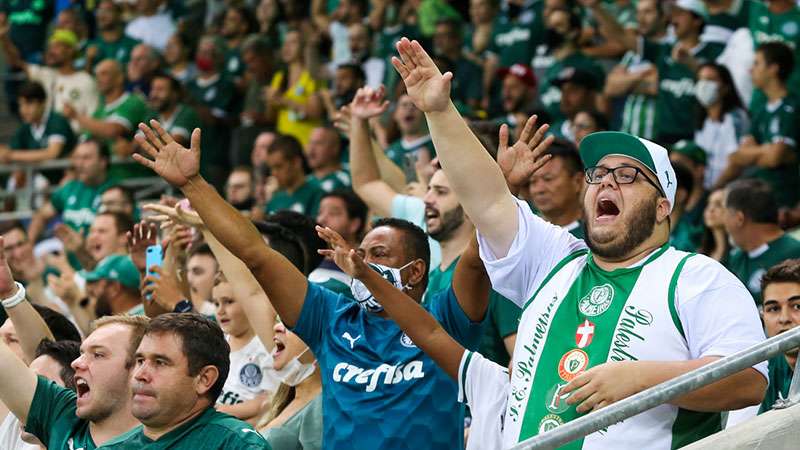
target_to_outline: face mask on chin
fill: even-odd
[[[375,298],[363,282],[354,278],[351,281],[351,292],[354,298],[363,309],[369,312],[376,313],[382,312],[384,308],[380,304]],[[402,292],[410,290],[412,286],[408,284],[403,284],[401,276],[401,271],[412,264],[414,260],[399,268],[393,268],[386,266],[372,263],[368,264],[371,268],[380,274],[385,279]]]
[[[316,360],[309,363],[304,363],[300,362],[300,357],[310,349],[306,346],[305,350],[288,362],[286,366],[279,372],[283,374],[282,382],[292,387],[295,387],[312,375],[316,367]]]

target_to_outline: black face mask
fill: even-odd
[[[545,29],[544,39],[546,47],[550,50],[556,49],[562,46],[566,42],[566,37],[562,34],[552,29]]]
[[[255,205],[255,198],[251,197],[240,203],[235,203],[231,205],[236,209],[240,211],[250,211]]]

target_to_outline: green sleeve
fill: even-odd
[[[518,327],[521,314],[521,309],[511,301],[500,294],[493,290],[490,295],[490,307],[492,310],[492,316],[498,331],[499,335],[503,339],[517,332]]]
[[[63,157],[69,153],[74,145],[76,138],[72,129],[68,121],[63,116],[52,113],[54,115],[52,119],[52,131],[49,135],[58,135],[64,137],[64,145],[60,154],[59,157]]]
[[[640,40],[641,44],[641,54],[644,59],[652,62],[657,65],[661,61],[664,45],[647,39]]]
[[[126,101],[111,115],[107,119],[125,126],[128,131],[131,132],[137,127],[139,122],[146,121],[149,117],[148,109],[145,103],[139,98],[133,95]]]
[[[773,135],[771,141],[774,142],[782,141],[788,145],[796,148],[797,144],[796,140],[798,120],[798,113],[793,105],[783,105],[777,116],[778,124],[777,132],[773,132]]]
[[[25,431],[35,435],[46,447],[54,434],[61,432],[68,434],[76,422],[80,420],[75,414],[76,410],[76,394],[69,389],[59,386],[54,382],[38,375],[37,387],[29,411]]]
[[[59,213],[63,212],[66,205],[66,198],[68,194],[68,189],[72,183],[68,183],[63,186],[54,192],[51,196],[50,201],[53,206]]]
[[[24,140],[23,135],[28,131],[28,126],[24,124],[18,127],[13,136],[9,144],[10,148],[15,150],[19,149],[23,149],[24,144]]]

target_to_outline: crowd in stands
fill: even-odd
[[[670,200],[666,218],[669,246],[719,263],[746,289],[766,338],[800,325],[800,0],[103,0],[0,0],[0,37],[8,111],[17,129],[0,147],[5,193],[33,189],[30,217],[0,222],[0,419],[0,449],[268,448],[283,449],[500,448],[498,417],[506,414],[509,371],[513,378],[518,329],[532,292],[514,293],[496,275],[505,260],[526,250],[509,240],[499,252],[485,229],[510,225],[477,216],[473,196],[495,189],[495,169],[519,206],[521,219],[535,216],[568,233],[573,251],[589,236],[586,188],[610,177],[621,186],[621,170],[587,164],[584,149],[599,132],[619,130],[668,150],[666,178],[635,167],[630,184],[640,176]],[[758,370],[769,380],[766,395],[708,411],[729,411],[756,404],[760,415],[786,396],[799,354],[796,348]],[[453,176],[460,167],[445,128],[458,129],[462,119],[484,152],[463,157],[488,160],[492,169]],[[420,95],[416,69],[440,80],[455,110],[443,127],[432,95]],[[129,182],[161,177],[174,187],[169,195],[145,199]],[[540,422],[518,425],[543,432],[559,424],[567,402]],[[60,158],[70,160],[65,170],[25,171]],[[621,205],[601,203],[602,213],[620,215]],[[4,214],[22,209],[13,201],[3,202]],[[558,384],[552,401],[568,398]],[[631,236],[647,228],[635,221]],[[539,159],[523,161],[526,148]]]

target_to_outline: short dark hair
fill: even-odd
[[[59,375],[64,382],[65,387],[75,392],[76,388],[74,377],[75,371],[70,364],[80,356],[80,342],[73,340],[59,340],[54,342],[49,340],[42,340],[36,348],[35,358],[46,356],[51,358],[57,362],[61,367]]]
[[[0,223],[0,235],[5,235],[10,232],[14,230],[19,230],[23,232],[27,239],[27,231],[23,224],[18,220],[11,220]]]
[[[740,179],[732,182],[726,186],[726,198],[725,207],[731,209],[742,212],[745,216],[756,223],[765,223],[778,224],[778,205],[774,194],[769,184],[762,180],[756,179]]]
[[[133,190],[121,184],[115,184],[103,190],[103,194],[110,191],[115,190],[119,190],[128,202],[133,206],[135,206],[135,198]]]
[[[119,212],[105,211],[97,214],[95,218],[102,216],[110,216],[114,219],[115,225],[117,229],[117,234],[124,234],[133,229],[134,223],[133,219],[130,215]]]
[[[362,199],[354,192],[350,189],[340,188],[324,194],[322,196],[320,202],[329,197],[341,199],[345,205],[347,213],[349,219],[361,219],[361,224],[355,235],[359,237],[361,236],[367,224],[368,207]]]
[[[419,259],[423,260],[425,267],[425,274],[423,280],[423,286],[427,287],[428,281],[428,274],[430,266],[430,249],[428,241],[428,235],[418,226],[406,220],[395,218],[380,218],[372,222],[372,229],[379,227],[389,227],[399,230],[405,234],[405,239],[402,240],[404,253],[412,260]]]
[[[18,97],[24,99],[28,101],[34,101],[38,102],[43,103],[47,100],[47,94],[44,88],[41,83],[34,81],[25,81],[20,87],[18,91]]]
[[[315,219],[292,210],[280,210],[266,216],[264,221],[277,223],[293,232],[301,241],[307,253],[307,267],[309,272],[317,268],[324,258],[323,256],[318,253],[318,250],[328,248],[327,243],[319,237],[316,231],[316,223]]]
[[[308,173],[309,171],[307,160],[304,154],[302,144],[294,136],[281,134],[276,136],[276,138],[267,150],[268,154],[280,153],[286,160],[292,160],[298,158],[301,160],[304,172]]]
[[[769,284],[781,282],[800,283],[800,259],[788,259],[769,268],[765,274],[761,277],[761,291],[763,292]]]
[[[262,236],[266,237],[271,248],[285,257],[300,271],[307,276],[311,271],[307,262],[309,253],[301,239],[291,230],[277,223],[273,222],[253,221],[254,226],[256,227]]]
[[[75,325],[64,315],[48,307],[36,304],[31,304],[42,318],[52,333],[56,341],[68,340],[69,341],[81,341],[81,334]]]
[[[455,33],[459,37],[463,35],[462,25],[462,21],[458,18],[454,17],[444,17],[438,20],[437,20],[435,24],[437,27],[443,25],[450,27]]]
[[[273,49],[270,40],[262,35],[256,34],[252,34],[243,40],[241,47],[241,53],[251,52],[261,57],[269,58],[271,56]]]
[[[694,188],[694,178],[691,171],[689,167],[682,163],[671,162],[676,175],[676,179],[677,183],[676,189],[686,190],[690,194]]]
[[[554,158],[560,158],[563,162],[570,174],[583,173],[584,169],[582,161],[577,147],[571,142],[565,139],[559,138],[555,138],[545,154],[550,154]]]
[[[778,66],[778,78],[785,83],[789,78],[793,70],[795,62],[792,50],[786,44],[775,41],[762,44],[757,48],[756,52],[760,52],[764,58],[767,66],[774,64]]]
[[[183,85],[175,77],[168,73],[164,71],[157,71],[152,77],[153,80],[157,78],[166,79],[170,85],[170,89],[174,92],[177,93],[179,98],[183,98]]]
[[[110,164],[111,154],[111,150],[107,142],[94,137],[89,137],[81,140],[80,144],[89,144],[93,145],[98,149],[98,153],[101,158],[107,160]]]
[[[229,373],[230,363],[230,348],[219,325],[202,314],[194,313],[167,313],[158,316],[149,322],[145,335],[158,334],[169,334],[176,335],[181,338],[182,351],[188,362],[188,376],[196,376],[204,366],[213,366],[218,369],[219,376],[207,394],[212,404],[216,401],[222,390]]]
[[[362,82],[366,80],[366,76],[364,71],[359,64],[351,63],[345,63],[339,65],[335,70],[348,70],[352,72],[357,80],[361,80]]]
[[[210,247],[207,243],[203,242],[198,245],[193,245],[188,252],[187,257],[187,261],[195,256],[208,256],[214,258],[216,261],[216,257]]]

